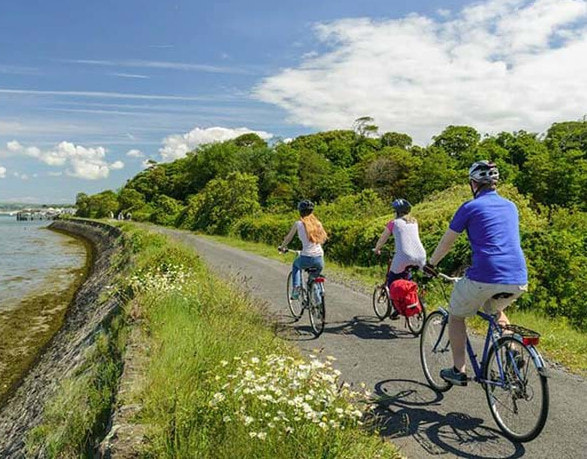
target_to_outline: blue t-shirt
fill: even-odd
[[[527,284],[527,271],[524,255],[520,244],[518,211],[514,203],[500,196],[494,191],[483,191],[476,198],[463,204],[456,212],[450,224],[450,229],[458,233],[466,229],[472,250],[472,265],[467,271],[467,277],[475,281],[494,284],[521,285]]]

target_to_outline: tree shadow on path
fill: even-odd
[[[451,412],[443,415],[439,410],[444,395],[417,381],[400,379],[388,379],[375,384],[375,397],[378,402],[373,414],[382,436],[389,438],[400,448],[409,443],[408,437],[413,438],[427,454],[433,456],[450,454],[458,457],[474,459],[511,459],[521,457],[526,453],[522,444],[512,442],[501,434],[501,432],[486,425],[484,419],[473,417],[460,412]],[[410,451],[412,456],[419,457],[418,452]],[[403,437],[406,441],[402,442]]]

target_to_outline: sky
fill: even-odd
[[[270,141],[331,129],[350,129],[356,117],[372,116],[381,131],[405,132],[424,147],[449,124],[470,125],[483,134],[522,130],[541,133],[556,121],[583,119],[587,111],[587,0],[487,0],[481,1],[291,0],[221,0],[209,1],[103,0],[97,3],[74,0],[2,0],[0,7],[0,202],[73,203],[77,192],[94,193],[107,189],[117,189],[144,168],[148,158],[162,163],[179,158],[203,143],[226,140],[251,131]]]

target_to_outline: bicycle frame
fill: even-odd
[[[495,354],[499,372],[499,381],[483,379],[483,370],[488,358],[490,348],[497,345],[497,340],[503,336],[501,328],[493,316],[478,310],[477,315],[489,323],[483,347],[482,357],[480,361],[477,360],[477,355],[474,350],[468,337],[466,341],[466,349],[474,374],[473,381],[478,383],[503,387],[507,384],[503,365],[499,354]],[[532,345],[526,345],[540,373],[546,376],[546,368],[543,360],[541,356]],[[449,314],[443,307],[439,308],[444,317],[444,321],[443,330],[433,348],[435,352],[439,344],[442,339],[448,323]],[[513,368],[517,376],[520,376],[518,367],[514,365]],[[522,344],[522,340],[514,335],[511,336]]]

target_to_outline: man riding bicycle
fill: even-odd
[[[472,266],[467,270],[466,275],[455,284],[450,301],[449,334],[454,363],[454,367],[441,370],[440,375],[444,380],[456,385],[466,385],[465,361],[466,329],[465,318],[472,316],[481,308],[490,313],[496,313],[498,323],[502,326],[510,323],[503,310],[523,293],[527,291],[527,270],[524,255],[520,245],[518,212],[515,204],[497,194],[496,188],[499,177],[499,171],[494,163],[487,161],[477,161],[469,168],[469,182],[474,199],[463,203],[455,214],[447,230],[424,269],[431,274],[435,274],[435,267],[451,249],[459,234],[466,230],[472,251]]]

